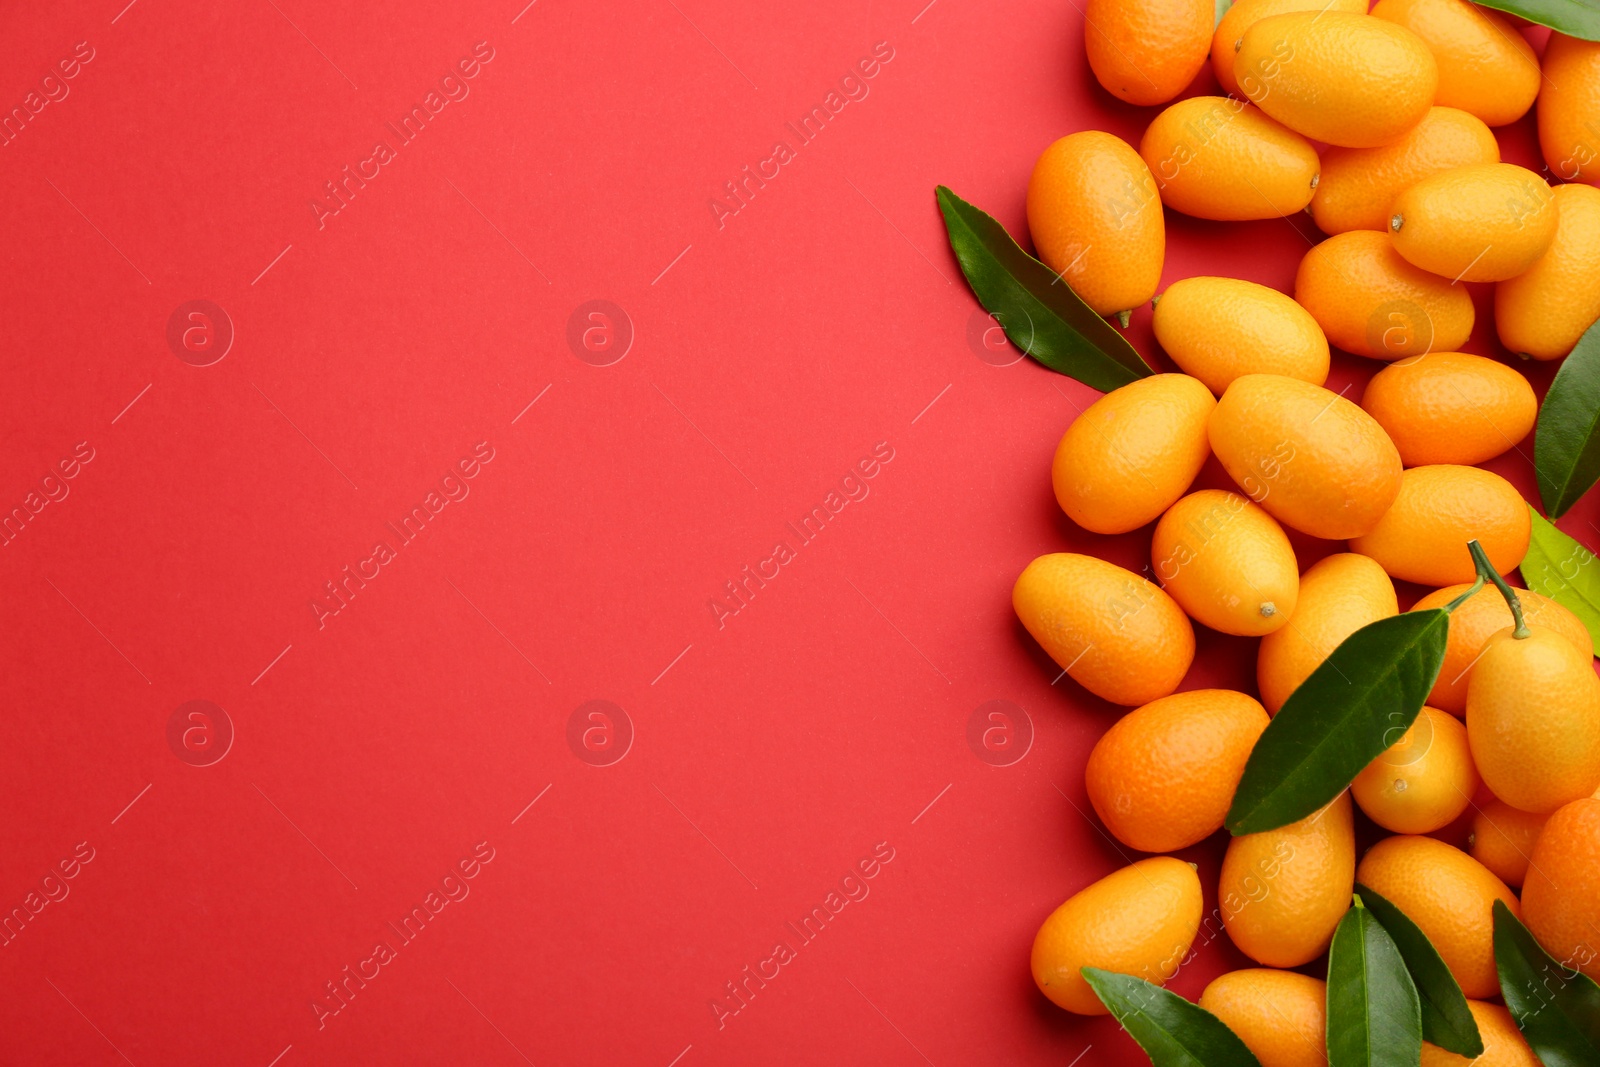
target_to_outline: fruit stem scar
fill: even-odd
[[[1519,640],[1528,638],[1531,633],[1525,621],[1521,604],[1515,592],[1495,569],[1478,540],[1474,539],[1468,542],[1468,548],[1477,568],[1478,578],[1476,585],[1481,587],[1482,583],[1485,578],[1493,582],[1505,599],[1513,615],[1515,626],[1512,638]]]
[[[1397,213],[1392,215],[1389,224],[1391,231],[1397,233],[1400,231],[1404,223],[1404,219],[1402,214]]]
[[[1275,615],[1277,610],[1273,602],[1269,601],[1260,604],[1259,612],[1262,617],[1271,617]]]

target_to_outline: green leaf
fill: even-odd
[[[1085,966],[1081,973],[1116,1019],[1150,1057],[1153,1067],[1261,1067],[1258,1060],[1232,1031],[1213,1014],[1183,998],[1141,978]]]
[[[1482,1039],[1461,988],[1438,952],[1421,929],[1393,903],[1369,888],[1357,883],[1355,892],[1393,940],[1413,980],[1420,998],[1423,1038],[1441,1048],[1469,1058],[1477,1057],[1485,1051]]]
[[[1534,447],[1535,470],[1541,499],[1551,519],[1562,517],[1600,478],[1600,322],[1587,329],[1560,367],[1539,410]]]
[[[1347,637],[1290,696],[1255,744],[1233,799],[1225,824],[1234,835],[1273,830],[1313,814],[1339,795],[1370,762],[1398,740],[1414,722],[1442,667],[1450,612],[1439,608],[1401,614],[1373,622]]]
[[[1550,27],[1567,35],[1593,41],[1600,40],[1600,12],[1590,0],[1483,0],[1483,5],[1523,17],[1535,23]]]
[[[1329,1067],[1416,1067],[1420,1060],[1423,1040],[1419,996],[1397,947],[1381,923],[1363,906],[1359,897],[1337,926],[1330,946],[1327,981],[1327,1043]]]
[[[1532,531],[1529,549],[1519,569],[1527,588],[1556,601],[1579,617],[1590,633],[1593,649],[1600,649],[1600,561],[1584,546],[1563,532],[1530,508]]]
[[[1600,1062],[1600,986],[1577,970],[1568,969],[1549,956],[1502,901],[1494,902],[1494,949],[1500,984],[1506,1004],[1527,1041],[1546,1067],[1593,1067]]]
[[[979,303],[997,319],[1013,344],[1040,364],[1105,393],[1155,373],[1126,339],[1102,317],[1094,312],[1054,271],[1024,251],[994,218],[959,197],[946,187],[938,185],[936,193],[953,251]]]

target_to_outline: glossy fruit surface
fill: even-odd
[[[1034,559],[1020,575],[1013,589],[1013,608],[1027,630],[1063,669],[1087,690],[1113,703],[1136,706],[1173,693],[1186,673],[1194,656],[1194,633],[1188,618],[1168,594],[1141,576],[1094,557],[1069,553],[1053,553]]]
[[[1215,8],[1197,0],[1086,0],[1084,42],[1091,69],[1102,86],[1117,98],[1136,105],[1158,105],[1172,99],[1188,86],[1206,62],[1215,23]]]
[[[1122,843],[1142,852],[1171,852],[1191,845],[1219,831],[1253,745],[1270,720],[1258,701],[1242,693],[1215,689],[1189,691],[1158,699],[1121,717],[1092,749],[1084,775],[1090,801],[1109,831]]]
[[[1594,184],[1600,180],[1600,135],[1595,132],[1595,116],[1600,114],[1600,43],[1552,32],[1543,57],[1543,78],[1537,108],[1539,139],[1544,158],[1552,173],[1562,180]]]
[[[1600,189],[1580,184],[1563,184],[1553,190],[1559,217],[1554,238],[1544,254],[1523,273],[1495,285],[1495,323],[1501,342],[1510,350],[1540,360],[1558,359],[1569,353],[1583,333],[1600,315]]]
[[[1486,585],[1451,614],[1445,660],[1438,679],[1428,698],[1429,704],[1458,716],[1465,715],[1468,684],[1473,666],[1491,636],[1512,625],[1513,617],[1503,597],[1498,590]],[[1560,633],[1584,653],[1592,652],[1592,640],[1582,621],[1566,607],[1535,592],[1519,589],[1517,593],[1528,624],[1543,626]],[[1470,583],[1462,582],[1436,590],[1417,601],[1412,610],[1444,607],[1468,590]]]
[[[1531,636],[1516,640],[1509,628],[1491,636],[1472,672],[1468,689],[1466,723],[1474,759],[1484,780],[1497,797],[1519,809],[1533,813],[1548,812],[1574,800],[1591,796],[1600,785],[1600,680],[1595,677],[1591,657],[1577,650],[1567,638],[1541,626],[1530,626]]]
[[[1503,477],[1480,468],[1450,464],[1437,464],[1406,469],[1395,501],[1370,532],[1351,539],[1350,549],[1375,558],[1393,578],[1435,587],[1472,579],[1476,572],[1466,543],[1477,538],[1500,574],[1508,573],[1519,565],[1527,551],[1531,532],[1530,513],[1519,492]]]
[[[1325,9],[1364,14],[1367,10],[1366,0],[1240,0],[1230,6],[1217,24],[1211,48],[1211,63],[1215,77],[1224,93],[1239,98],[1244,96],[1235,77],[1234,64],[1245,30],[1262,18],[1294,11],[1319,11]]]
[[[1397,252],[1411,264],[1453,281],[1482,282],[1501,281],[1523,273],[1548,249],[1556,233],[1558,212],[1551,188],[1538,174],[1513,164],[1496,162],[1467,165],[1425,177],[1400,194],[1392,204],[1388,229]]]
[[[1223,974],[1212,981],[1201,994],[1198,1004],[1222,1020],[1247,1046],[1263,1067],[1326,1067],[1326,989],[1324,981],[1294,972],[1263,968],[1249,968]]]
[[[1470,112],[1491,127],[1515,122],[1531,107],[1540,89],[1539,60],[1532,47],[1501,13],[1463,0],[1379,0],[1370,14],[1406,27],[1423,39],[1436,59],[1439,75],[1436,103]]]
[[[1518,887],[1524,884],[1529,863],[1539,836],[1551,813],[1525,813],[1497,799],[1477,810],[1474,816],[1469,841],[1469,853],[1510,887]]]
[[[1563,806],[1549,818],[1534,847],[1525,883],[1523,917],[1530,931],[1553,958],[1594,978],[1600,978],[1600,800],[1586,797]]]
[[[1449,825],[1466,810],[1481,781],[1472,760],[1465,726],[1457,719],[1444,712],[1425,706],[1411,727],[1393,745],[1369,764],[1353,781],[1350,789],[1358,806],[1378,825],[1397,834],[1426,834]]]
[[[1401,463],[1398,453],[1380,425],[1354,403],[1325,388],[1283,376],[1256,374],[1240,377],[1230,385],[1209,418],[1208,433],[1213,452],[1244,493],[1284,524],[1313,536],[1336,540],[1355,536],[1373,528],[1395,500],[1401,486]]]
[[[1523,441],[1533,429],[1537,413],[1537,399],[1526,378],[1518,370],[1485,357],[1457,352],[1435,352],[1390,364],[1369,380],[1360,405],[1381,424],[1394,442],[1405,465],[1451,464],[1474,465],[1497,456]]]
[[[1030,965],[1036,985],[1054,1004],[1079,1014],[1098,1015],[1109,1013],[1080,973],[1082,967],[1094,967],[1139,977],[1159,985],[1174,975],[1196,935],[1202,910],[1202,893],[1198,877],[1191,865],[1170,857],[1148,858],[1113,873],[1083,889],[1052,912],[1036,933]]]
[[[1106,316],[1145,303],[1153,295],[1159,282],[1165,251],[1165,230],[1160,198],[1149,171],[1132,147],[1117,137],[1096,130],[1067,135],[1046,148],[1034,166],[1027,193],[1027,214],[1030,232],[1040,259],[1057,272],[1094,311]]]
[[[1202,490],[1183,497],[1158,522],[1152,538],[1152,561],[1155,577],[1191,618],[1220,632],[1241,636],[1259,636],[1281,628],[1296,608],[1299,580],[1298,565],[1286,534],[1271,515],[1239,494],[1221,490]]]
[[[1465,852],[1430,837],[1396,836],[1382,839],[1366,853],[1357,869],[1356,880],[1387,898],[1416,923],[1429,938],[1468,998],[1483,998],[1498,995],[1499,987],[1492,942],[1492,905],[1498,898],[1517,914],[1519,910],[1517,899],[1507,886]]]
[[[1327,948],[1337,924],[1350,905],[1355,863],[1352,806],[1347,792],[1317,813],[1281,829],[1235,837],[1229,842],[1219,881],[1218,902],[1225,928],[1236,946],[1250,958],[1270,967],[1297,967],[1314,959]]]
[[[1327,339],[1311,315],[1290,297],[1274,289],[1246,280],[1216,277],[1192,277],[1172,283],[1158,299],[1151,321],[1157,340],[1182,370],[1200,380],[1213,393],[1220,396],[1234,379],[1249,373],[1278,374],[1320,385],[1325,383],[1330,363]]]
[[[1093,532],[1105,534],[1128,532],[1155,520],[1184,494],[1210,454],[1206,422],[1216,402],[1202,382],[1183,374],[1159,374],[1132,382],[1101,397],[1074,420],[1060,441],[1052,463],[1052,483],[1058,504],[1077,524]]]
[[[1425,1041],[1422,1048],[1421,1067],[1464,1067],[1470,1063],[1473,1067],[1543,1067],[1522,1035],[1509,1011],[1501,1005],[1469,999],[1468,1006],[1475,1021],[1485,1050],[1477,1057],[1470,1059],[1437,1047]]]
[[[1386,230],[1395,198],[1412,184],[1432,174],[1471,163],[1499,162],[1499,146],[1490,128],[1477,117],[1455,108],[1434,106],[1420,123],[1392,144],[1370,148],[1330,148],[1322,153],[1320,179],[1310,207],[1315,221],[1325,233],[1336,234],[1356,229]]]
[[[1314,140],[1345,147],[1372,147],[1396,141],[1421,120],[1433,104],[1439,76],[1436,60],[1420,37],[1399,25],[1367,15],[1337,11],[1282,13],[1258,20],[1245,31],[1234,64],[1235,76],[1244,95],[1281,123]]]
[[[1199,218],[1228,221],[1274,218],[1299,212],[1310,202],[1320,168],[1317,152],[1310,142],[1249,104],[1228,97],[1202,96],[1187,98],[1169,106],[1152,121],[1141,140],[1138,151],[1155,178],[1162,201],[1171,209]]]
[[[1373,559],[1356,553],[1336,553],[1321,560],[1301,575],[1297,606],[1287,625],[1263,638],[1258,649],[1257,676],[1262,702],[1269,712],[1275,713],[1286,699],[1345,638],[1367,624],[1398,613],[1397,597],[1391,579]]]
[[[1297,272],[1294,297],[1319,323],[1331,344],[1354,354],[1388,361],[1443,350],[1456,350],[1470,337],[1474,320],[1473,302],[1465,288],[1410,264],[1394,249],[1384,232],[1354,230],[1326,239],[1306,253]]]

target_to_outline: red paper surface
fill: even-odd
[[[983,343],[932,198],[942,181],[1021,232],[1025,182],[1036,153],[1060,134],[1101,127],[1134,139],[1151,114],[1115,103],[1086,74],[1075,6],[1040,2],[742,5],[710,0],[315,5],[299,0],[111,0],[0,11],[0,104],[25,108],[0,153],[8,215],[6,387],[0,394],[0,506],[31,508],[0,549],[8,739],[0,793],[0,908],[29,911],[0,948],[0,1061],[17,1064],[542,1064],[1137,1063],[1141,1056],[1111,1021],[1071,1018],[1036,994],[1026,964],[1033,931],[1055,904],[1127,860],[1086,814],[1081,767],[1115,711],[1063,680],[1011,617],[1010,582],[1033,555],[1071,547],[1142,566],[1149,531],[1109,540],[1075,530],[1052,503],[1046,470],[1056,439],[1093,392]],[[1226,227],[1171,217],[1166,279],[1223,272],[1287,288],[1312,231],[1308,218]],[[1250,644],[1205,633],[1190,686],[1254,686]],[[1010,701],[1020,759],[1004,766],[969,725],[991,700]],[[1220,937],[1172,982],[1186,996],[1243,959]],[[833,92],[844,104],[808,141],[795,128]],[[1492,465],[1531,490],[1528,445]],[[1530,123],[1503,131],[1509,158],[1532,161]],[[1190,850],[1211,891],[1223,843]],[[844,900],[812,941],[789,925]],[[1358,381],[1372,365],[1340,359],[1335,385]],[[809,541],[798,530],[818,506],[828,521]],[[1132,335],[1154,359],[1145,310]]]

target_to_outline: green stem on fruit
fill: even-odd
[[[1468,542],[1468,548],[1476,567],[1478,576],[1473,591],[1481,587],[1485,579],[1489,580],[1497,587],[1509,606],[1514,620],[1513,638],[1520,640],[1532,635],[1526,623],[1520,601],[1515,592],[1493,566],[1479,542],[1475,539]],[[1452,603],[1452,608],[1471,593]]]
[[[1484,576],[1480,571],[1470,587],[1455,598],[1444,607],[1446,611],[1452,613],[1481,589],[1485,583]]]
[[[1126,309],[1116,313],[1116,317],[1121,325],[1124,329],[1128,328],[1131,320],[1131,309]]]

